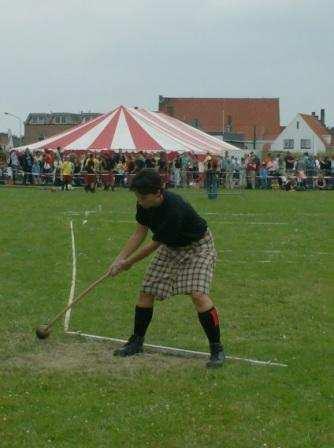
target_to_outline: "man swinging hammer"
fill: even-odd
[[[143,345],[145,334],[153,315],[154,300],[164,300],[173,295],[185,294],[190,296],[197,311],[199,320],[209,341],[210,349],[210,358],[206,367],[219,367],[223,364],[225,357],[220,338],[220,330],[218,313],[209,295],[209,291],[216,259],[216,253],[212,236],[205,220],[179,195],[166,191],[162,187],[162,181],[158,172],[153,169],[143,169],[133,177],[131,188],[137,198],[137,211],[136,216],[137,228],[109,268],[110,275],[115,276],[121,272],[130,269],[133,265],[156,251],[155,257],[146,271],[135,310],[133,334],[122,348],[115,350],[114,355],[123,357],[130,356],[143,352]],[[140,248],[147,235],[149,228],[153,234],[152,241]]]

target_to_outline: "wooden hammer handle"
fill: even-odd
[[[90,285],[76,298],[51,320],[47,325],[45,329],[46,331],[50,329],[55,322],[60,318],[71,308],[79,302],[93,289],[104,280],[109,276],[109,271],[107,271]]]

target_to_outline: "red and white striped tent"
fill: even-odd
[[[33,151],[40,150],[55,150],[58,146],[63,151],[89,151],[121,150],[130,152],[149,151],[161,151],[182,153],[189,152],[196,154],[204,154],[208,152],[219,155],[224,155],[226,150],[231,155],[241,156],[242,150],[205,133],[161,112],[152,112],[146,109],[138,108],[129,108],[120,106],[111,112],[102,115],[88,122],[79,125],[67,131],[44,140],[17,148],[21,150],[28,148]]]

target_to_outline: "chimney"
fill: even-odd
[[[320,121],[324,127],[325,125],[325,109],[321,109],[320,112]]]

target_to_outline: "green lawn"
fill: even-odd
[[[56,324],[48,341],[37,341],[34,335],[35,326],[55,316],[67,303],[71,280],[72,259],[69,221],[73,220],[77,250],[77,294],[102,274],[134,228],[134,196],[127,191],[105,192],[87,195],[83,191],[53,192],[46,190],[0,188],[0,257],[0,447],[148,447],[305,448],[310,447],[329,448],[334,446],[333,392],[334,205],[334,193],[330,191],[293,192],[247,191],[241,195],[221,196],[216,200],[208,200],[203,192],[187,190],[181,192],[207,220],[214,234],[219,257],[212,289],[212,296],[220,312],[224,341],[228,355],[287,363],[288,368],[256,366],[230,360],[221,370],[207,371],[204,360],[178,358],[154,353],[124,360],[112,357],[113,344],[63,335],[63,322]],[[72,312],[71,329],[99,335],[126,338],[131,333],[134,303],[148,259],[136,267],[100,285]],[[150,343],[207,351],[207,345],[189,298],[180,296],[158,304],[146,340]]]

